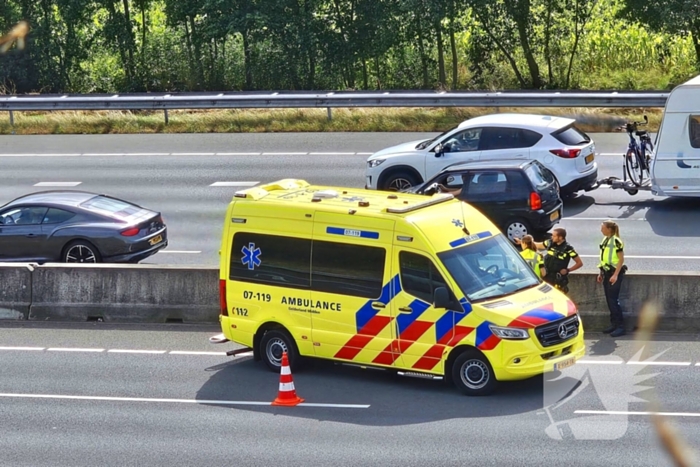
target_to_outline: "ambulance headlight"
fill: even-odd
[[[502,339],[518,340],[527,339],[529,338],[529,334],[526,329],[509,327],[502,327],[491,325],[489,327],[493,333],[493,334]]]
[[[369,169],[370,168],[374,168],[378,166],[384,162],[386,160],[384,159],[375,159],[367,161]]]

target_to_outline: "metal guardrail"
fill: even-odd
[[[0,110],[11,111],[109,110],[142,110],[276,108],[408,107],[618,107],[665,107],[669,92],[448,92],[419,92],[407,91],[385,92],[349,92],[236,92],[204,93],[171,93],[59,95],[0,96]]]
[[[434,91],[417,92],[411,91],[371,92],[340,91],[323,93],[313,92],[252,92],[95,94],[81,95],[40,95],[0,96],[0,111],[9,111],[10,125],[14,127],[14,111],[55,111],[78,110],[88,111],[107,110],[160,110],[164,112],[165,124],[169,123],[168,110],[197,109],[291,108],[327,108],[328,121],[332,119],[332,108],[409,107],[600,107],[614,108],[647,107],[664,107],[669,93],[659,92],[441,92]]]

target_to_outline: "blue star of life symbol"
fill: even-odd
[[[461,220],[457,219],[453,219],[452,222],[455,226],[460,228],[464,226],[464,225]]]
[[[243,247],[241,251],[244,255],[242,258],[242,264],[247,265],[249,270],[253,270],[256,266],[260,266],[261,262],[260,258],[261,252],[260,248],[256,248],[254,243],[249,243],[249,245]]]

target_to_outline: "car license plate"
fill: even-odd
[[[163,240],[162,235],[157,235],[149,240],[150,245],[154,245],[161,242]]]
[[[586,156],[585,160],[586,164],[590,164],[594,159],[595,157],[596,156],[592,153],[587,156]]]
[[[573,357],[568,359],[561,362],[557,363],[553,366],[556,371],[559,371],[574,365],[575,361],[575,357],[574,359]]]
[[[559,218],[559,212],[558,210],[554,212],[550,215],[550,220],[555,220]]]

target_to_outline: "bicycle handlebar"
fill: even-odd
[[[645,126],[649,124],[648,118],[645,114],[644,117],[644,122],[642,122],[632,121],[618,127],[618,131],[622,131],[624,129],[627,133],[631,133],[637,131],[637,127],[640,126]]]

